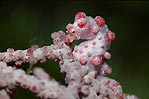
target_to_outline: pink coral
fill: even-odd
[[[137,97],[124,94],[120,85],[119,82],[104,76],[111,73],[112,71],[108,64],[106,60],[111,58],[111,54],[108,51],[110,47],[111,41],[115,39],[115,34],[109,30],[103,18],[99,16],[93,18],[89,16],[82,12],[80,12],[75,15],[75,20],[73,24],[69,23],[66,27],[67,30],[65,34],[63,31],[54,32],[51,36],[53,40],[53,44],[49,46],[44,46],[41,48],[35,45],[25,50],[18,50],[14,51],[14,49],[10,48],[6,52],[0,53],[0,99],[10,99],[12,94],[10,94],[16,86],[20,86],[23,88],[27,89],[36,94],[43,99],[102,99],[137,99]],[[32,65],[37,63],[39,61],[42,63],[48,59],[55,60],[61,60],[59,61],[61,72],[66,74],[65,80],[68,86],[60,85],[55,79],[51,77],[41,68],[34,67],[32,71],[33,75],[28,74],[21,68],[17,68],[17,66],[28,62]],[[82,41],[80,44],[75,46],[73,51],[69,45],[74,40],[78,40],[81,39]],[[10,66],[7,64],[11,63],[14,65]]]

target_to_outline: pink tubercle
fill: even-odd
[[[67,43],[71,43],[73,41],[71,37],[67,36],[66,35],[65,42]]]
[[[47,46],[43,46],[42,49],[42,50],[45,55],[48,54],[49,50],[48,52],[48,47]]]
[[[104,56],[106,59],[110,59],[111,58],[111,54],[107,52],[104,54]]]
[[[112,70],[108,68],[109,69],[105,69],[104,72],[105,76],[107,74],[111,74]]]
[[[88,48],[89,47],[86,43],[84,46],[84,48]]]
[[[115,34],[110,32],[110,34],[108,31],[107,36],[108,40],[114,40],[115,38]]]
[[[113,85],[115,87],[119,86],[120,84],[118,82],[114,82]]]
[[[27,55],[29,55],[29,56],[33,54],[33,50],[34,49],[31,48],[27,49]]]
[[[73,57],[73,53],[72,52],[68,52],[67,55],[67,56],[72,57]]]
[[[32,92],[37,92],[38,91],[36,86],[33,86],[31,89]]]
[[[22,84],[21,87],[25,89],[28,89],[28,86],[26,84]]]
[[[87,15],[83,12],[78,12],[75,16],[75,20],[82,18],[85,18],[86,16]]]
[[[55,55],[51,53],[50,52],[48,56],[47,54],[47,58],[53,60],[55,59]]]
[[[87,58],[85,56],[81,56],[80,59],[80,64],[83,65],[87,64]]]
[[[96,45],[96,42],[94,41],[91,43],[94,45]]]
[[[117,93],[116,96],[118,99],[124,99],[123,96],[123,94],[121,93]]]
[[[110,84],[110,80],[109,78],[106,82],[106,85],[109,85]]]
[[[84,28],[86,26],[87,22],[86,21],[82,21],[77,24],[79,26],[77,27]]]
[[[80,38],[76,35],[75,34],[74,39],[78,40],[76,39],[78,39]]]
[[[98,25],[98,26],[103,27],[105,25],[105,21],[102,17],[98,16],[96,16],[95,20]]]
[[[99,37],[98,40],[101,40],[102,38],[103,37]]]
[[[41,99],[46,99],[45,96],[45,94],[43,94],[39,97],[41,97]]]
[[[68,32],[73,28],[72,24],[68,24],[66,27],[66,28]]]
[[[98,56],[94,56],[91,60],[90,63],[95,66],[99,65],[101,62],[100,58]]]
[[[79,50],[80,49],[75,49],[76,54]]]
[[[102,45],[99,47],[104,49],[104,45]]]
[[[99,34],[98,33],[97,31],[92,33],[95,35]]]

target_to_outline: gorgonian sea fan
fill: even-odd
[[[17,85],[25,89],[27,89],[34,93],[39,97],[43,99],[136,99],[138,98],[132,95],[128,95],[124,94],[121,87],[119,83],[111,78],[105,77],[105,75],[110,74],[112,71],[107,62],[107,60],[111,58],[111,54],[108,51],[110,47],[111,41],[115,39],[115,34],[109,30],[103,18],[99,16],[97,16],[94,18],[91,17],[82,12],[80,12],[75,15],[75,20],[73,24],[68,24],[66,27],[67,30],[65,34],[63,31],[54,32],[51,36],[53,40],[53,44],[49,46],[43,46],[42,48],[38,48],[38,46],[33,46],[25,50],[16,50],[16,51],[12,48],[10,48],[5,52],[0,53],[0,99],[12,99]],[[29,70],[34,74],[32,75],[21,68],[23,63],[30,63],[32,66],[38,62],[44,63],[47,59],[59,61],[61,72],[65,74],[66,76],[65,80],[68,86],[61,85],[53,78],[41,68],[33,67],[34,68]],[[71,49],[70,45],[74,40],[78,40],[80,39],[83,41],[79,44],[74,46],[74,49]]]

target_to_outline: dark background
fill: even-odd
[[[114,79],[118,81],[122,86],[125,93],[137,95],[140,99],[148,99],[149,97],[148,89],[149,79],[148,75],[149,75],[149,62],[148,58],[149,42],[148,38],[149,34],[148,30],[149,6],[149,2],[141,1],[117,1],[101,2],[92,0],[88,1],[84,0],[64,1],[48,1],[50,2],[38,1],[35,2],[31,1],[20,1],[18,2],[5,0],[0,2],[0,51],[2,52],[7,50],[7,48],[11,47],[15,49],[25,49],[29,47],[33,44],[38,44],[40,47],[44,45],[49,45],[52,43],[50,33],[61,30],[66,31],[65,27],[68,23],[72,23],[74,19],[74,16],[77,12],[82,11],[88,15],[94,17],[97,15],[99,15],[106,19],[106,23],[111,31],[115,32],[116,36],[116,40],[113,41],[111,47],[110,52],[112,53],[112,57],[109,61],[114,72],[109,76]],[[59,70],[58,63],[54,63],[51,61],[47,61],[44,65],[39,63],[34,66],[39,66],[45,69],[50,75],[55,77],[58,81],[64,84],[64,78]],[[30,92],[20,88],[16,88],[18,92],[15,99],[39,99]]]

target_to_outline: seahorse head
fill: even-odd
[[[72,39],[82,39],[87,40],[92,39],[97,35],[99,31],[105,24],[105,23],[104,19],[99,16],[98,16],[94,18],[93,18],[89,16],[85,16],[87,15],[83,12],[80,12],[75,15],[75,19],[73,24],[70,23],[66,26],[67,32],[71,37],[75,37]]]

